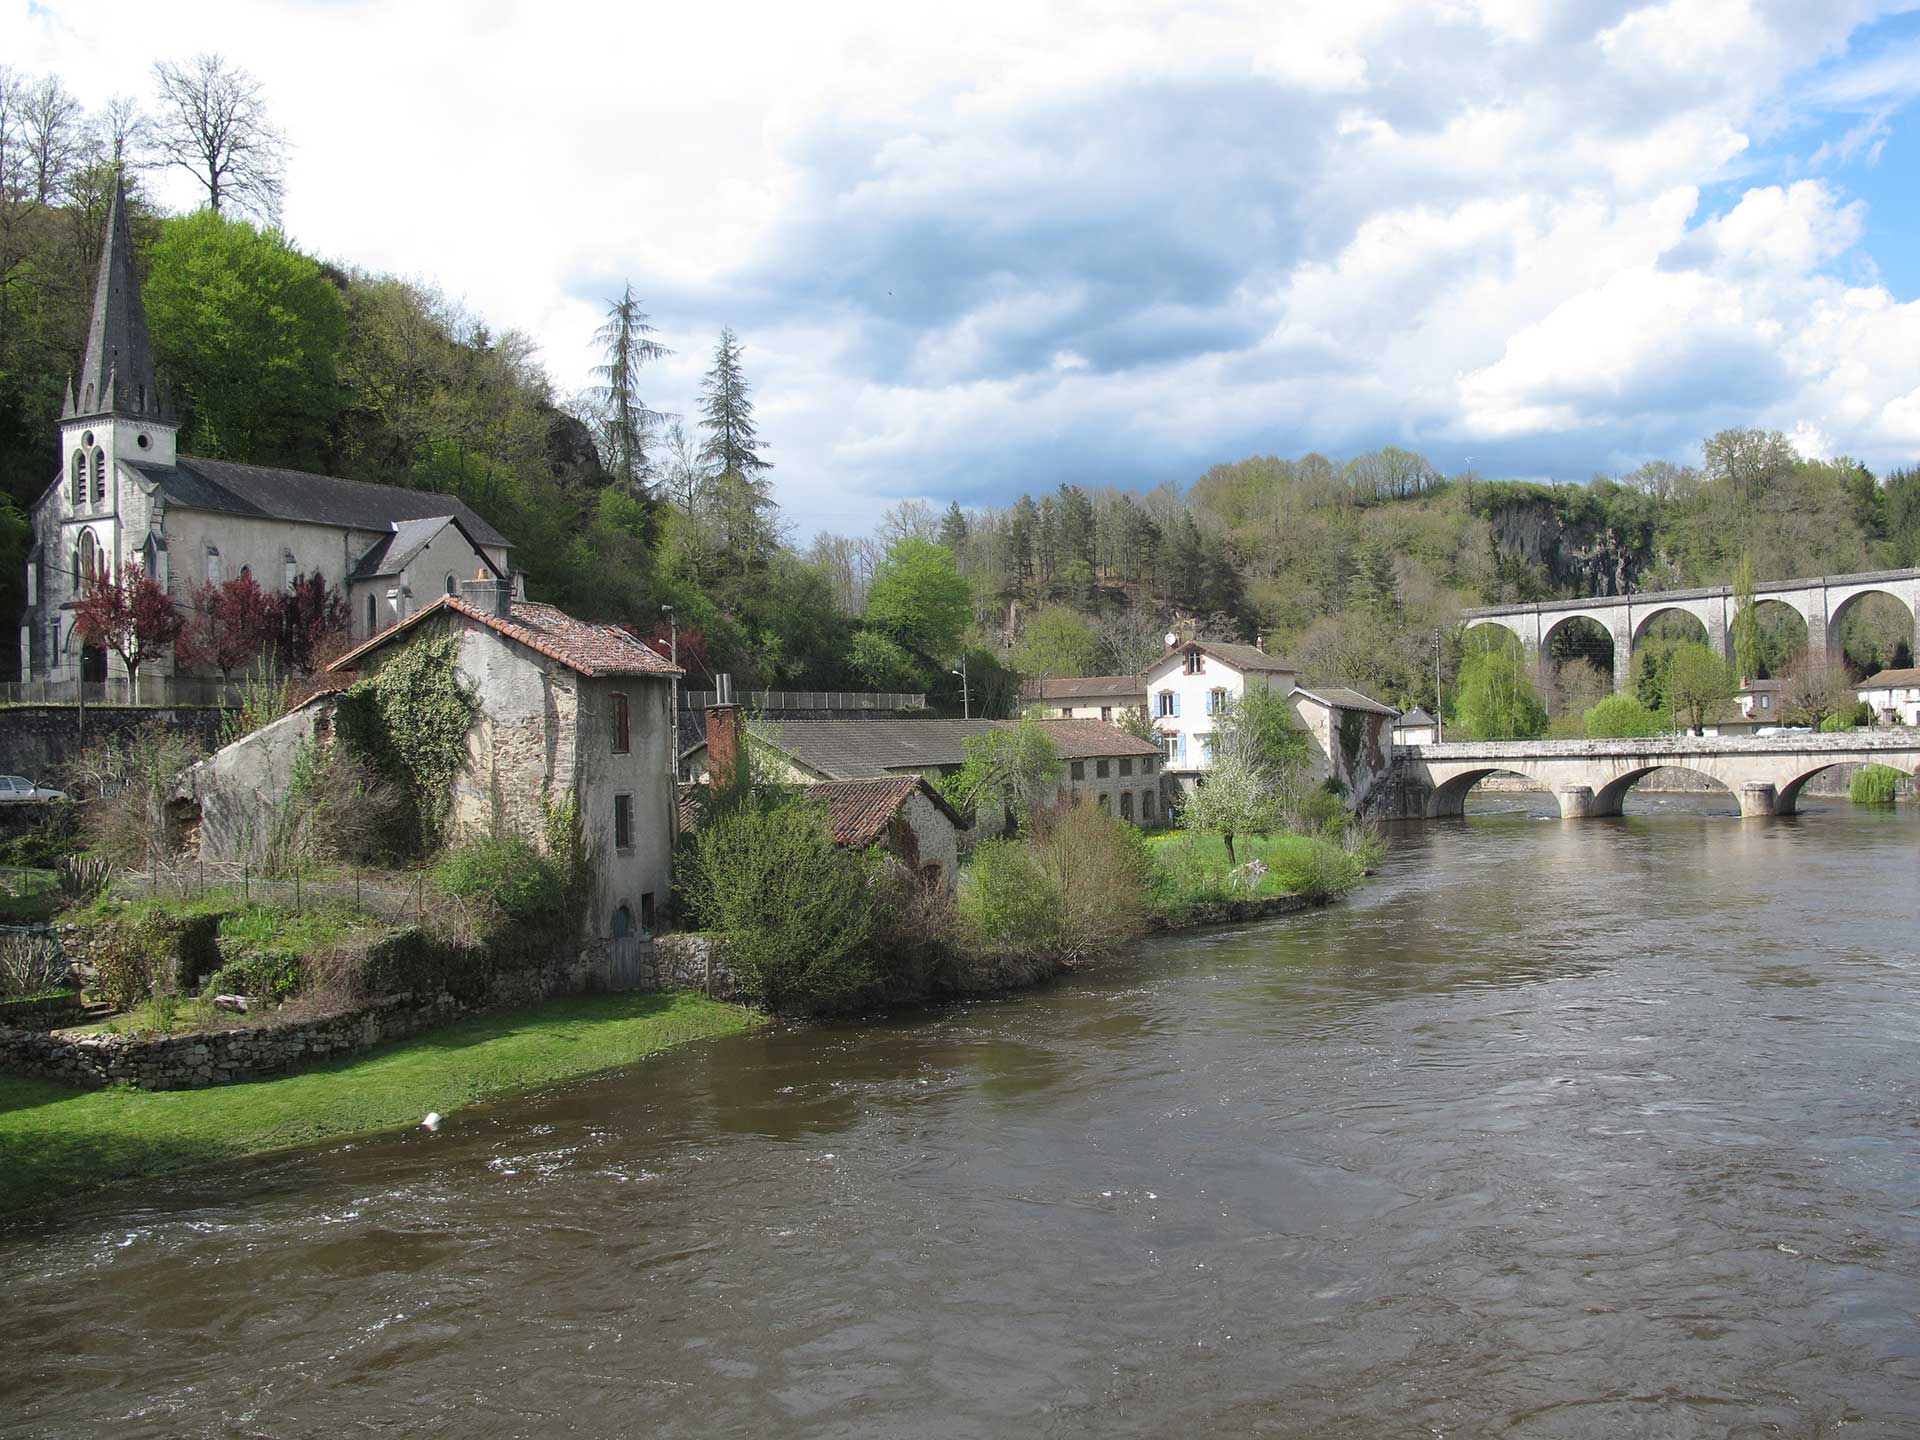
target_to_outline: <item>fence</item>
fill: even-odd
[[[86,682],[70,679],[12,681],[0,682],[0,704],[39,704],[74,705],[83,702],[88,705],[166,708],[178,706],[238,706],[243,682],[197,677],[156,674],[140,676],[136,690],[124,676]]]
[[[924,709],[927,703],[925,694],[882,692],[812,692],[756,691],[738,693],[735,701],[750,710],[768,711],[843,710],[879,710]],[[716,691],[681,690],[680,702],[683,709],[702,710],[715,703]]]
[[[113,878],[113,893],[118,897],[203,898],[215,895],[299,913],[317,910],[345,911],[387,921],[415,924],[449,902],[421,873],[351,869],[299,870],[269,878],[248,864],[190,860],[145,871],[118,871]]]

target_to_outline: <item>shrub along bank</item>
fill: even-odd
[[[570,996],[528,1010],[469,1017],[432,1033],[292,1076],[216,1089],[154,1092],[124,1088],[77,1092],[51,1082],[0,1078],[0,1214],[18,1213],[108,1183],[135,1182],[223,1161],[409,1125],[433,1110],[444,1115],[539,1086],[625,1066],[672,1045],[743,1031],[757,1022],[751,1012],[684,993]]]

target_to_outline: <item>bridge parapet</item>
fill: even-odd
[[[1536,759],[1732,755],[1790,755],[1862,751],[1920,752],[1920,728],[1890,727],[1883,729],[1831,733],[1796,732],[1767,736],[1711,736],[1669,735],[1616,739],[1472,741],[1397,746],[1395,751],[1411,758],[1439,761],[1470,759]]]

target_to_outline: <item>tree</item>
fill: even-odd
[[[1503,638],[1489,641],[1471,640],[1469,652],[1458,674],[1453,698],[1456,723],[1462,726],[1468,738],[1482,740],[1535,738],[1547,730],[1547,712],[1528,674],[1525,655],[1517,641]]]
[[[247,666],[278,632],[280,616],[277,599],[264,593],[249,573],[220,584],[206,584],[194,589],[176,646],[176,657],[182,664],[207,669],[217,669],[224,680],[231,680],[233,672]]]
[[[639,371],[646,362],[664,358],[673,352],[650,337],[655,333],[628,282],[620,299],[609,304],[608,319],[594,336],[608,360],[592,372],[604,382],[598,391],[600,429],[608,468],[626,487],[637,488],[645,482],[651,469],[647,453],[653,430],[665,417],[645,406],[638,393]]]
[[[1068,605],[1050,605],[1039,610],[1028,620],[1018,645],[1014,648],[1011,658],[1015,668],[1029,677],[1074,676],[1089,674],[1099,654],[1099,637],[1086,619]]]
[[[1739,685],[1726,661],[1705,644],[1690,642],[1675,647],[1667,660],[1663,676],[1666,702],[1677,717],[1684,716],[1690,729],[1697,735],[1715,711],[1733,698]]]
[[[754,477],[772,467],[757,452],[759,445],[749,388],[740,365],[741,345],[731,328],[725,328],[716,347],[713,364],[701,383],[701,427],[708,433],[699,455],[719,473]]]
[[[1229,747],[1224,754],[1217,747],[1214,760],[1202,781],[1187,799],[1181,821],[1187,829],[1222,835],[1230,867],[1237,864],[1234,845],[1235,835],[1267,835],[1281,824],[1280,797],[1270,783],[1270,777],[1245,754]]]
[[[971,614],[971,593],[967,581],[959,574],[953,554],[947,547],[924,539],[909,537],[894,541],[876,568],[868,589],[865,614],[867,625],[884,633],[900,645],[944,667],[957,652]]]
[[[188,171],[205,189],[208,208],[217,214],[227,209],[277,224],[281,208],[286,141],[269,121],[260,83],[245,70],[229,65],[218,53],[204,53],[181,65],[158,61],[153,68],[158,87],[158,112],[152,138],[160,163]]]
[[[907,692],[920,689],[926,681],[925,666],[890,636],[879,631],[864,628],[855,633],[848,657],[848,666],[863,684],[880,691]]]
[[[1761,678],[1763,674],[1759,620],[1756,595],[1754,569],[1750,552],[1743,552],[1735,573],[1733,597],[1737,608],[1732,622],[1735,662],[1738,674],[1750,678]]]
[[[1629,693],[1610,696],[1599,701],[1586,711],[1583,722],[1584,735],[1590,739],[1610,739],[1655,736],[1666,728],[1659,714],[1647,706],[1637,695]]]
[[[954,554],[957,564],[965,553],[970,532],[967,517],[956,501],[951,503],[941,520],[938,539]]]
[[[1856,692],[1844,667],[1813,662],[1810,658],[1804,658],[1788,670],[1779,693],[1780,716],[1787,724],[1808,726],[1818,731],[1830,717],[1852,711],[1856,704]]]
[[[350,616],[347,598],[329,584],[318,569],[307,577],[297,579],[287,594],[276,598],[279,645],[284,664],[297,674],[309,674],[332,658],[330,654],[349,633]]]
[[[142,664],[175,643],[184,622],[163,588],[135,562],[124,562],[118,580],[104,574],[88,577],[74,611],[74,626],[85,642],[104,646],[120,657],[127,672],[134,700],[138,698],[137,675]]]
[[[22,125],[29,172],[26,186],[34,204],[42,206],[54,203],[64,192],[67,178],[83,159],[85,136],[80,103],[63,89],[56,77],[48,74],[27,93]]]
[[[277,231],[260,232],[246,222],[203,211],[167,222],[151,252],[145,302],[160,361],[173,378],[193,452],[262,464],[317,465],[323,460],[342,398],[336,365],[347,335],[348,315],[339,291],[316,262],[291,247]]]
[[[1039,722],[1026,718],[1015,724],[1001,726],[963,741],[964,764],[943,783],[943,790],[958,807],[969,809],[1000,809],[1004,815],[1004,834],[1011,838],[1020,824],[1055,793],[1064,768],[1053,742]]]

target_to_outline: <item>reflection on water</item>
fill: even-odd
[[[832,1027],[772,1027],[523,1102],[459,1114],[440,1136],[392,1136],[202,1177],[0,1243],[0,1433],[161,1434],[1160,1435],[1891,1435],[1920,1433],[1920,1089],[1915,1083],[1919,815],[1826,807],[1799,818],[1740,822],[1709,797],[1636,797],[1623,819],[1566,824],[1543,817],[1551,798],[1510,795],[1468,820],[1397,828],[1385,871],[1349,904],[1267,926],[1159,940],[1097,972],[1042,992]]]

